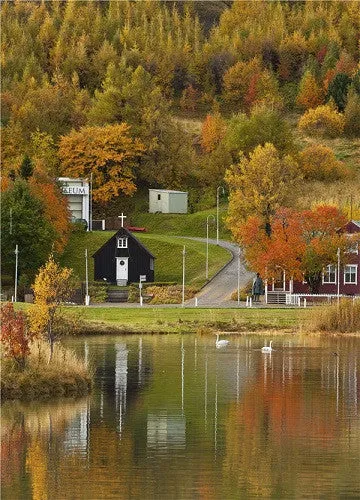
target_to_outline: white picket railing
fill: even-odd
[[[352,296],[341,294],[340,295],[334,294],[310,294],[312,293],[304,294],[294,294],[286,293],[286,305],[294,305],[300,307],[303,305],[303,307],[306,307],[308,298],[311,299],[315,298],[326,299],[329,303],[333,299],[344,298],[353,300],[360,299],[360,295],[356,296]]]

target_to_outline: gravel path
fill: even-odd
[[[237,290],[238,280],[239,247],[235,244],[230,242],[219,240],[219,245],[229,251],[231,255],[231,259],[201,290],[197,295],[198,307],[207,307],[211,306],[218,307],[235,306],[237,302],[231,301],[231,295],[234,290]],[[244,260],[240,253],[240,288],[246,285],[249,280],[253,278],[254,274],[245,269]],[[195,305],[195,298],[186,302],[186,305]],[[206,238],[188,238],[199,241],[206,242]],[[209,244],[216,244],[216,239],[209,239]]]

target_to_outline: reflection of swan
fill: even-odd
[[[271,339],[270,344],[269,346],[264,345],[266,346],[262,347],[261,351],[265,353],[267,352],[271,352],[272,350],[272,342],[273,342]]]
[[[216,340],[216,347],[219,348],[227,346],[229,343],[229,341],[227,340],[219,340],[219,334],[216,334],[217,339]]]

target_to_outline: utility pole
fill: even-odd
[[[17,302],[17,292],[18,274],[18,253],[19,253],[18,249],[18,245],[16,243],[15,254],[15,278],[14,297],[14,302]]]
[[[337,298],[339,304],[340,298],[340,248],[338,248],[337,251]]]
[[[223,187],[222,186],[218,186],[217,189],[217,194],[216,198],[217,202],[217,208],[216,227],[216,236],[217,246],[219,243],[219,191],[221,188],[223,196],[225,192]]]
[[[237,301],[239,307],[240,305],[240,266],[241,250],[239,246],[238,253],[238,268],[237,285]]]
[[[92,231],[93,221],[93,215],[92,213],[93,209],[92,205],[93,185],[93,174],[91,171],[90,178],[90,188],[89,205],[90,203],[89,212],[89,230]]]
[[[206,223],[206,279],[208,279],[208,263],[209,249],[208,251],[209,244],[208,239],[209,241],[209,218],[213,218],[214,222],[215,221],[215,217],[211,214],[207,216]]]
[[[186,248],[184,244],[182,255],[183,253],[183,270],[182,287],[182,307],[184,307],[185,299],[185,266]]]
[[[89,250],[85,249],[85,305],[88,306],[90,305],[90,300],[88,286],[88,251]]]

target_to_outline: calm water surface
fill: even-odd
[[[5,403],[2,410],[2,499],[105,499],[110,498],[161,499],[342,498],[360,498],[360,384],[359,375],[360,339],[274,337],[273,353],[264,355],[260,350],[266,339],[256,336],[230,337],[230,346],[216,350],[214,336],[153,335],[143,336],[89,337],[68,343],[96,367],[96,384],[93,394],[87,398],[35,404]]]

